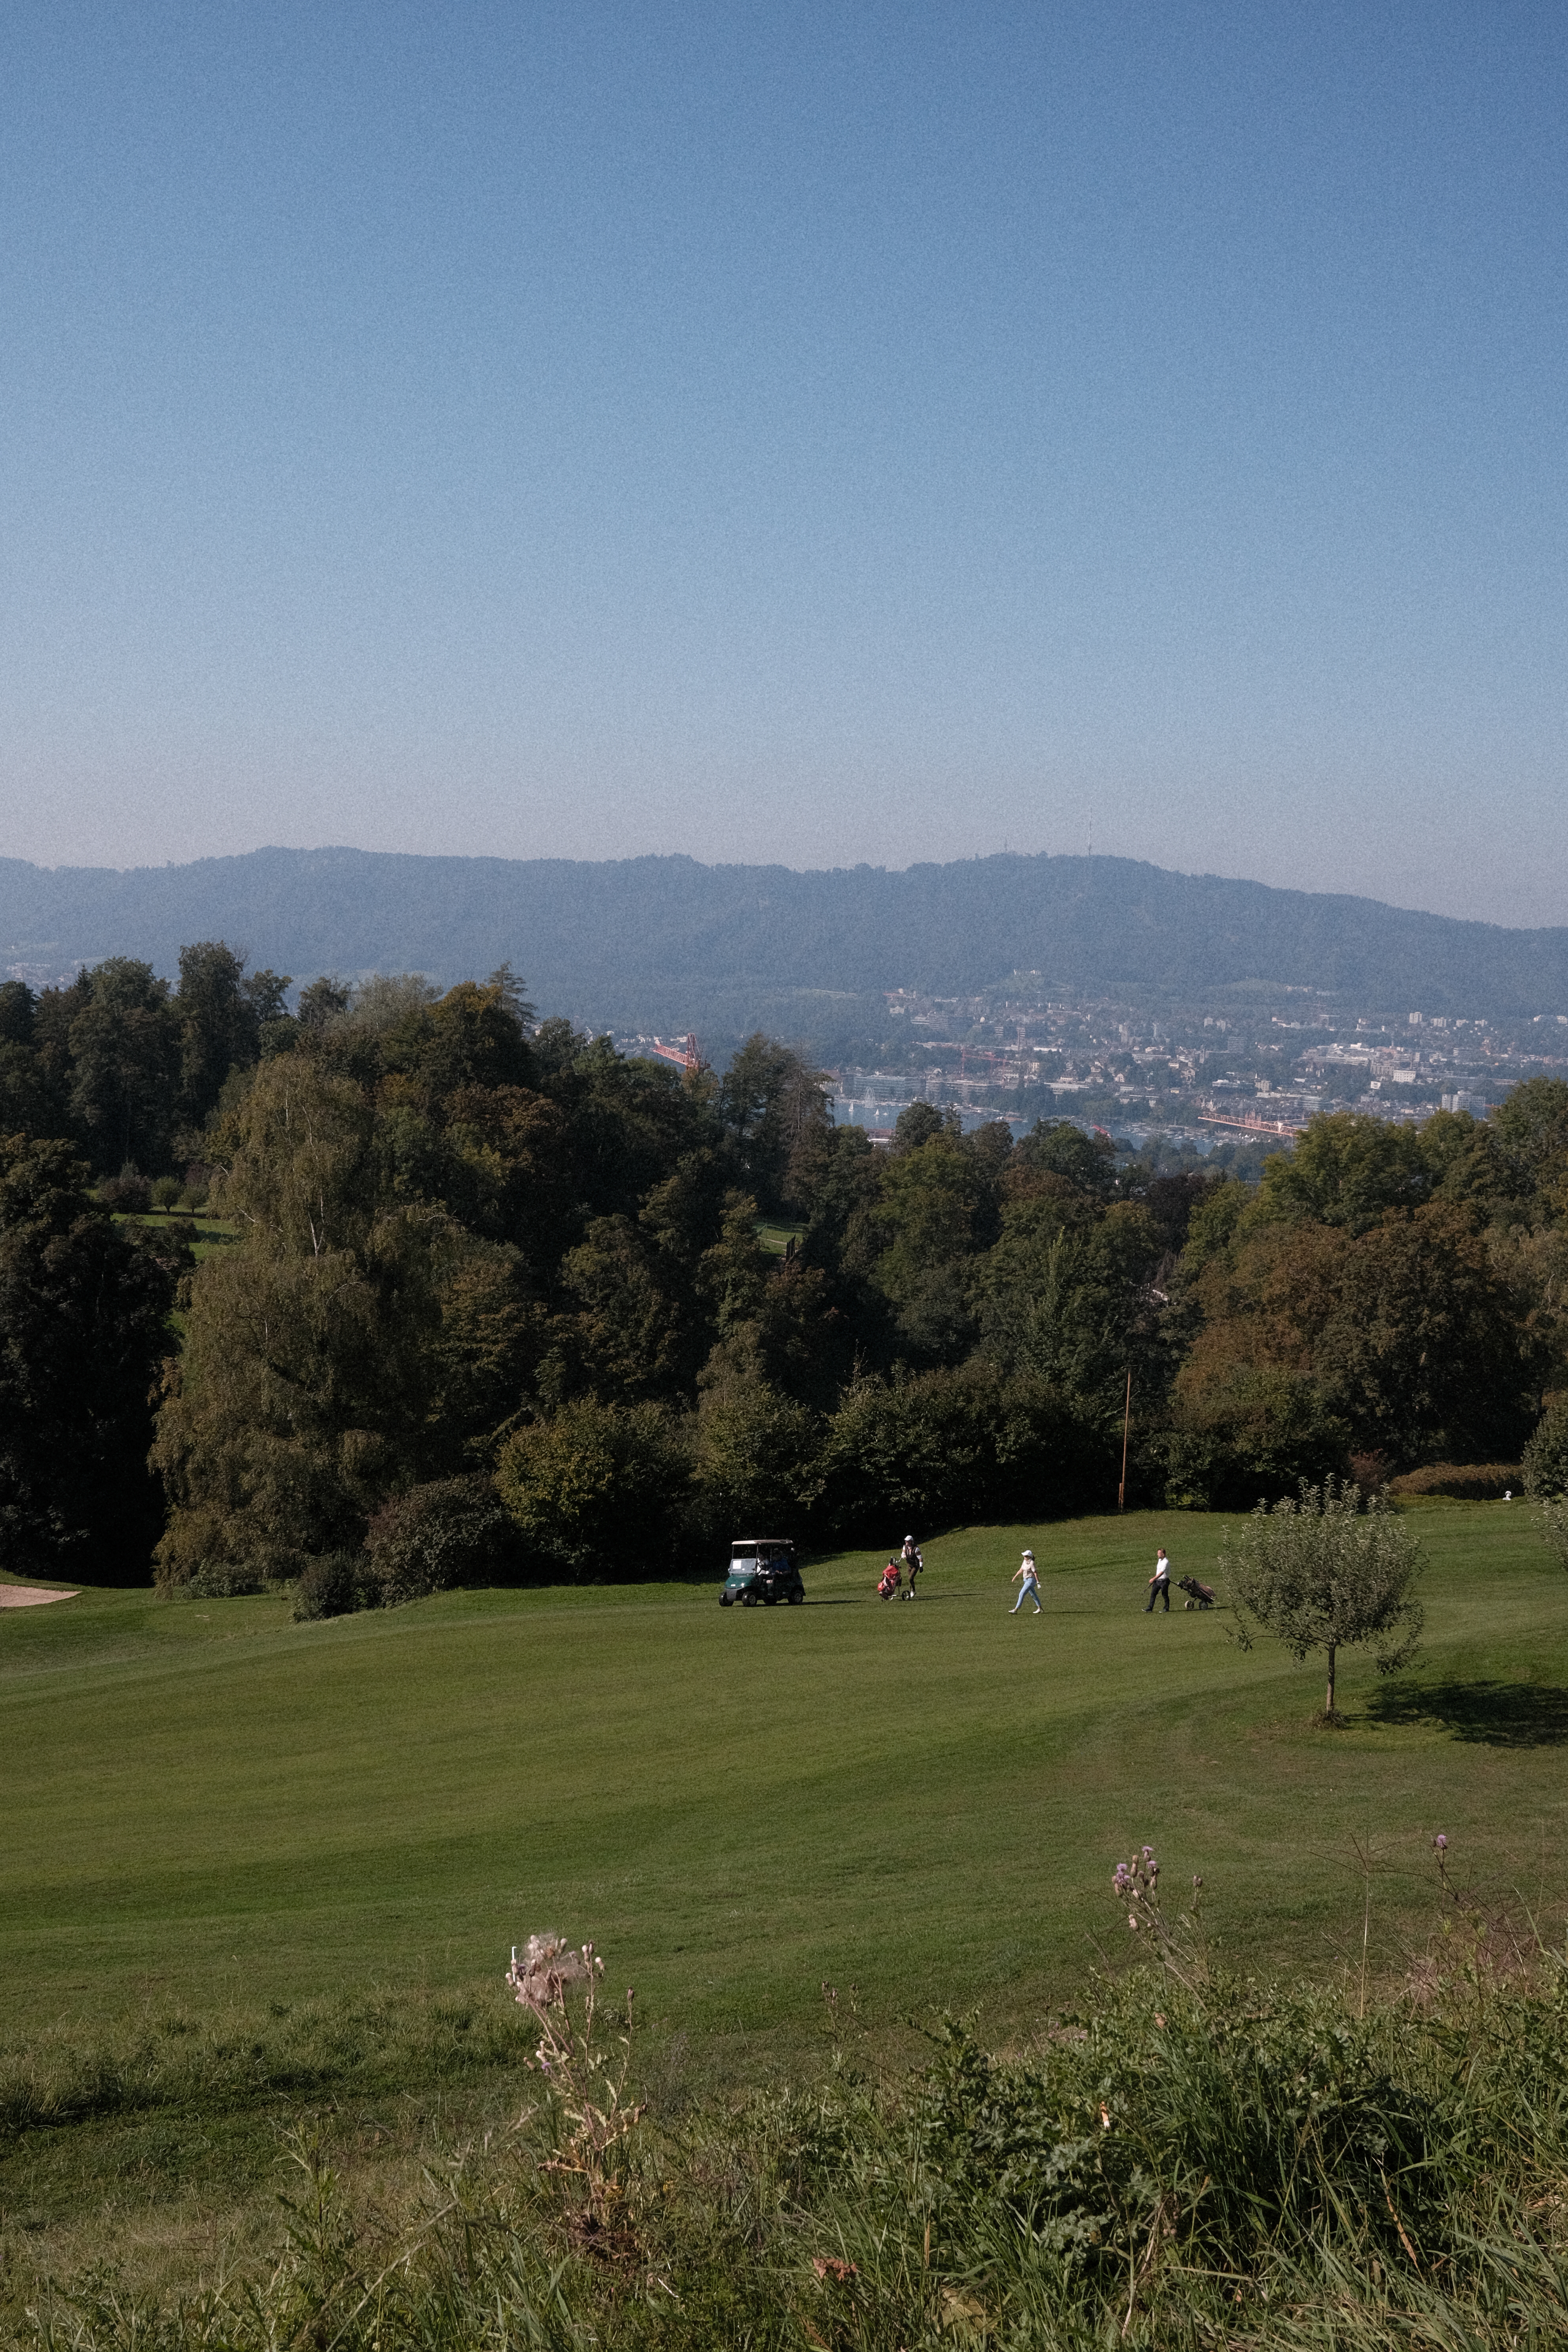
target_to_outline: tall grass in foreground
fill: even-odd
[[[28,2336],[53,2352],[184,2352],[497,2347],[828,2347],[828,2352],[984,2347],[1545,2347],[1568,2341],[1568,1971],[1547,1955],[1527,1971],[1499,1971],[1476,1957],[1371,2010],[1335,1993],[1150,1965],[1110,1985],[1026,2056],[998,2057],[950,2024],[923,2073],[898,2085],[860,2079],[841,2055],[825,2086],[699,2105],[671,2126],[653,2113],[604,2133],[604,2062],[573,2044],[567,1985],[543,2046],[552,2064],[515,2126],[427,2171],[422,2193],[399,2210],[353,2211],[307,2131],[291,2137],[296,2178],[273,2259],[250,2276],[216,2279],[182,2301],[137,2296],[104,2273],[58,2284],[34,2306]]]

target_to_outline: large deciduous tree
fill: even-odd
[[[797,1053],[758,1032],[747,1039],[733,1058],[719,1089],[719,1114],[748,1187],[769,1209],[778,1206],[788,1192],[791,1168],[808,1157],[813,1141],[831,1125],[827,1075],[814,1069]]]
[[[687,1507],[690,1459],[682,1433],[665,1408],[651,1402],[626,1407],[584,1397],[568,1402],[550,1419],[525,1426],[509,1439],[499,1455],[498,1486],[527,1559],[540,1575],[608,1582],[658,1572],[669,1565],[675,1536]]]
[[[183,947],[179,956],[179,987],[174,1007],[180,1032],[180,1114],[190,1128],[199,1129],[217,1105],[230,1071],[250,1067],[259,1057],[262,1027],[280,1015],[289,980],[268,970],[247,974],[245,959],[219,940]]]
[[[1235,1392],[1241,1374],[1284,1374],[1314,1389],[1325,1438],[1336,1424],[1355,1450],[1382,1453],[1394,1461],[1513,1459],[1536,1414],[1544,1364],[1540,1341],[1505,1281],[1472,1209],[1439,1200],[1407,1214],[1393,1210],[1361,1233],[1308,1219],[1248,1230],[1245,1213],[1233,1248],[1217,1250],[1200,1269],[1190,1299],[1203,1321],[1175,1382],[1175,1420],[1181,1429],[1214,1428],[1219,1400]]]
[[[156,976],[149,963],[114,957],[85,974],[84,1000],[69,1022],[68,1044],[71,1065],[70,1112],[100,1172],[111,1173],[132,1161],[145,1172],[164,1166],[169,1155],[180,1053],[179,1021],[166,982]]]
[[[237,1244],[209,1259],[194,1280],[181,1377],[160,1414],[155,1453],[174,1505],[159,1556],[161,1582],[236,1589],[299,1571],[309,1559],[360,1542],[370,1515],[405,1486],[463,1465],[464,1397],[481,1419],[494,1417],[517,1386],[521,1299],[515,1255],[464,1237],[437,1206],[402,1201],[390,1189],[373,1108],[361,1088],[295,1055],[269,1060],[216,1140],[224,1156],[216,1198],[241,1230]]]

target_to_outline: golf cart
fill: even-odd
[[[785,1539],[736,1538],[731,1543],[728,1575],[720,1597],[721,1605],[727,1608],[738,1602],[748,1607],[774,1605],[781,1600],[792,1604],[803,1603],[805,1595],[791,1542]]]

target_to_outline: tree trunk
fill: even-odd
[[[1331,1717],[1335,1713],[1336,1665],[1336,1646],[1330,1643],[1327,1654],[1328,1661],[1327,1692],[1325,1712]]]

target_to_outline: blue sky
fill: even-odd
[[[152,863],[279,843],[595,857],[662,850],[804,866],[1085,847],[1515,922],[1568,922],[1564,419],[1568,398],[1568,22],[1558,9],[1489,5],[919,6],[229,5],[16,0],[0,34],[0,851],[50,862]]]

